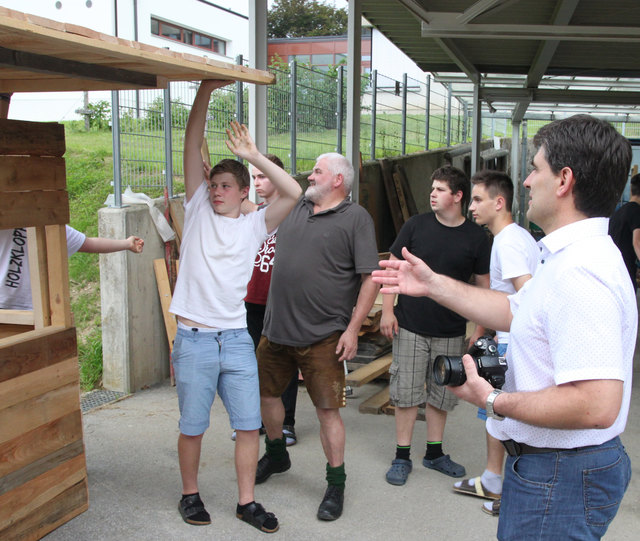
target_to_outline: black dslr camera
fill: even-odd
[[[470,348],[468,352],[473,358],[478,370],[479,375],[485,379],[495,388],[501,389],[505,382],[505,373],[508,367],[505,358],[498,355],[497,344],[490,336],[482,336]],[[433,375],[436,383],[441,386],[459,386],[467,382],[462,357],[440,355],[435,358],[433,369]]]

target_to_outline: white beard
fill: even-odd
[[[330,186],[321,187],[317,185],[310,185],[305,192],[305,197],[315,204],[319,204],[319,203],[331,190]]]

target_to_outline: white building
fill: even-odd
[[[97,0],[0,0],[0,6],[51,19],[87,27],[100,32],[180,52],[206,56],[228,62],[233,63],[238,55],[248,56],[249,0]],[[83,108],[84,97],[82,92],[68,92],[44,93],[15,93],[12,99],[9,116],[14,119],[38,121],[55,121],[81,119],[76,110]],[[89,92],[89,101],[110,100],[110,92]]]

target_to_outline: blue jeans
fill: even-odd
[[[584,540],[596,540],[602,537],[616,514],[631,477],[630,461],[620,439],[617,437],[600,445],[571,450],[538,454],[525,454],[518,457],[507,456],[498,530],[498,539],[502,541]]]
[[[229,415],[231,427],[238,430],[258,430],[261,424],[259,386],[257,366],[252,339],[246,329],[237,329],[209,332],[179,328],[175,340],[172,356],[181,415],[179,425],[181,433],[190,436],[196,436],[205,432],[209,425],[210,412],[217,391],[220,396]]]

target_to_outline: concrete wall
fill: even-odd
[[[99,236],[111,238],[126,238],[132,234],[145,239],[143,254],[134,254],[129,251],[100,255],[101,302],[103,353],[103,384],[106,389],[124,392],[133,392],[166,379],[169,374],[169,361],[168,346],[153,266],[153,259],[164,258],[164,245],[152,222],[146,205],[133,205],[122,209],[104,208],[99,211]]]

